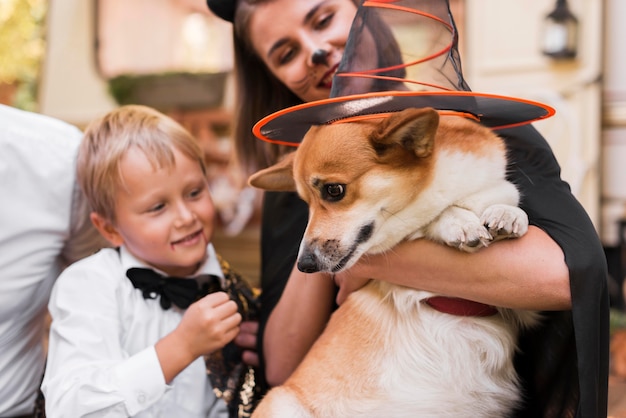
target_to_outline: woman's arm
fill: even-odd
[[[341,304],[349,294],[361,287],[372,278],[445,295],[464,298],[503,307],[536,310],[562,310],[571,308],[571,302],[568,271],[561,248],[541,229],[531,226],[527,234],[520,238],[497,242],[473,254],[465,253],[453,248],[423,239],[402,243],[387,253],[365,256],[351,269],[336,275],[335,280],[341,287],[336,301]],[[305,274],[294,269],[280,300],[271,314],[265,332],[264,347],[268,383],[273,386],[284,382],[297,366],[322,331],[330,316],[335,288],[328,276],[321,274]]]
[[[299,271],[294,267],[281,297],[271,314],[266,325],[263,346],[265,357],[266,379],[271,387],[283,383],[300,362],[317,338],[322,332],[331,314],[336,288],[334,282],[328,274],[306,274]]]
[[[383,280],[393,283],[449,296],[459,297],[503,307],[534,310],[563,310],[571,308],[571,300],[568,269],[561,248],[541,229],[531,226],[527,234],[520,238],[497,242],[473,254],[468,253],[423,239],[402,243],[387,253],[363,257],[355,266],[335,277],[341,288],[337,298],[338,304],[344,301],[348,294],[362,286],[371,278]]]

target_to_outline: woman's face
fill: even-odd
[[[254,50],[274,75],[279,80],[305,102],[329,98],[333,77],[341,60],[351,25],[357,10],[356,5],[350,0],[274,0],[259,5],[253,14],[248,27]],[[320,52],[313,58],[314,53],[319,50],[325,51],[325,59],[320,59]]]

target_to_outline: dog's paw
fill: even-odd
[[[489,232],[474,213],[468,210],[457,207],[450,207],[428,228],[428,236],[449,246],[468,252],[474,252],[484,247],[488,246],[493,239]]]
[[[457,232],[456,230],[456,238],[451,237],[444,242],[450,246],[458,248],[460,250],[467,252],[474,252],[489,245],[493,238],[484,226],[480,224],[466,224],[461,226]]]
[[[525,234],[528,229],[528,216],[523,210],[515,206],[501,204],[497,204],[489,207],[484,211],[481,217],[481,222],[490,233],[494,240],[519,237]]]

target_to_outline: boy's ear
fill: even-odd
[[[276,164],[265,169],[259,171],[250,176],[248,180],[248,185],[258,188],[270,191],[296,191],[296,186],[293,177],[293,163],[295,152],[292,152],[286,156]]]
[[[122,245],[124,241],[123,237],[120,235],[114,225],[107,219],[101,215],[96,212],[91,212],[90,217],[91,221],[95,227],[104,238],[115,247],[118,247]]]

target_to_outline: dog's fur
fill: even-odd
[[[495,239],[518,237],[527,232],[527,215],[518,207],[519,193],[515,186],[506,180],[506,151],[502,139],[485,127],[459,116],[440,116],[434,109],[406,109],[379,119],[311,127],[297,150],[280,163],[253,175],[248,183],[262,189],[279,191],[296,190],[310,207],[309,222],[299,250],[298,269],[307,272],[336,272],[349,268],[364,254],[385,252],[403,240],[425,237],[470,252],[485,246]],[[438,311],[423,302],[433,294],[373,280],[363,288],[351,294],[333,315],[325,330],[297,369],[284,385],[272,389],[256,409],[254,417],[290,417],[505,417],[520,401],[520,390],[512,361],[519,329],[536,322],[536,313],[497,308],[499,314],[488,316],[456,316]]]

